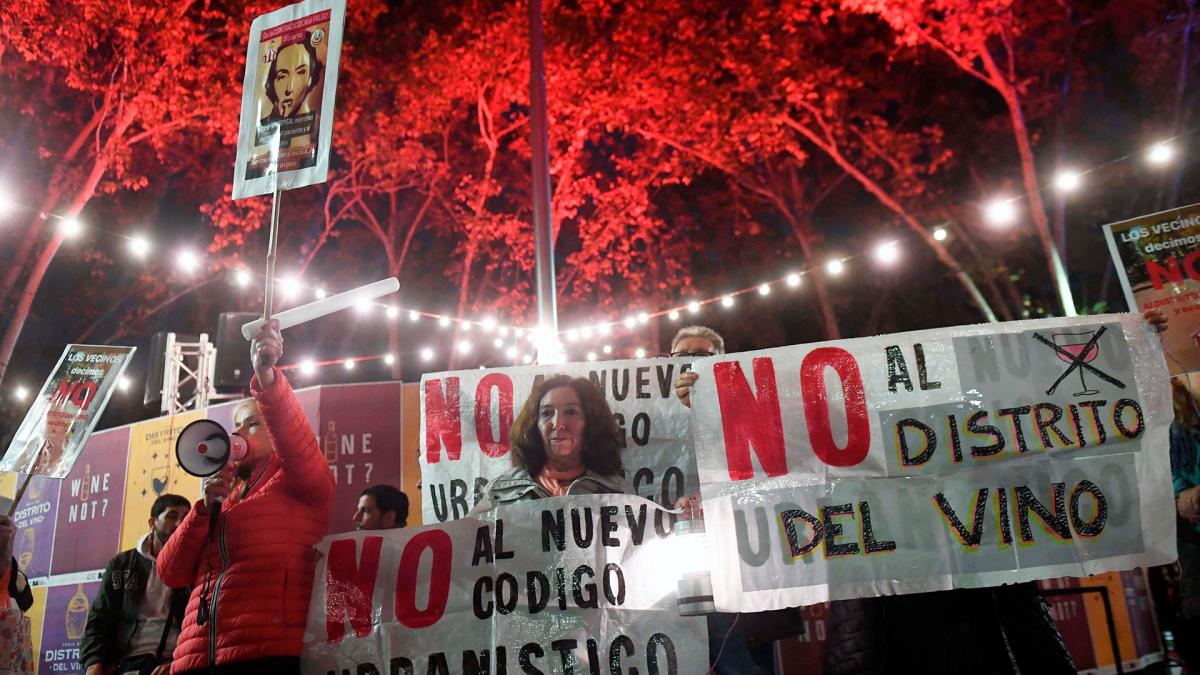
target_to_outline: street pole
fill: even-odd
[[[540,336],[537,344],[539,364],[561,361],[558,333],[553,242],[553,224],[551,220],[551,185],[549,167],[546,90],[541,0],[529,0],[531,68],[530,80],[533,211],[535,238],[536,283],[538,298],[538,328]]]

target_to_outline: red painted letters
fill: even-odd
[[[489,457],[497,458],[506,455],[510,449],[509,434],[513,421],[513,385],[509,376],[501,373],[491,373],[482,378],[477,386],[475,400],[475,413],[476,435],[482,452]],[[491,413],[492,392],[494,388],[498,393],[499,415],[498,439],[493,433]]]
[[[867,455],[871,442],[868,412],[861,374],[853,355],[843,349],[835,347],[821,347],[806,354],[801,367],[801,388],[810,443],[816,456],[830,466],[852,466],[861,462]],[[845,448],[837,446],[830,427],[830,417],[828,397],[825,385],[824,372],[827,367],[833,368],[841,380],[847,421],[847,439]]]
[[[724,434],[728,468],[731,480],[742,480],[754,476],[750,453],[752,447],[768,477],[787,474],[787,465],[779,400],[772,359],[764,357],[752,360],[757,392],[752,391],[740,364],[735,361],[714,364],[714,372]]]
[[[434,529],[421,532],[408,541],[401,556],[397,578],[395,596],[395,614],[398,621],[408,628],[425,628],[437,622],[445,611],[449,593],[453,544],[448,532]],[[428,548],[432,553],[431,574],[425,610],[416,608],[417,577],[420,561],[423,553]]]
[[[444,393],[441,379],[432,379],[425,382],[424,400],[426,461],[430,464],[440,462],[442,445],[445,445],[447,458],[451,461],[458,461],[461,455],[462,439],[460,408],[460,391],[459,378],[447,377]]]
[[[372,609],[372,600],[377,577],[383,537],[371,536],[364,538],[362,560],[358,563],[356,541],[352,539],[337,540],[331,543],[326,568],[326,614],[327,642],[336,642],[343,639],[345,632],[345,618],[349,617],[351,626],[358,637],[367,637],[371,633]]]

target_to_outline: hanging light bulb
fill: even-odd
[[[1061,170],[1055,177],[1054,183],[1057,190],[1061,192],[1067,193],[1075,191],[1081,185],[1082,179],[1081,174],[1073,170]]]
[[[996,226],[1004,226],[1012,224],[1017,219],[1017,210],[1013,199],[1003,198],[996,198],[987,203],[984,208],[984,216],[987,222]]]
[[[1148,161],[1152,164],[1157,165],[1163,165],[1171,161],[1175,155],[1174,150],[1170,144],[1164,141],[1153,145],[1148,151],[1146,156]]]
[[[900,254],[898,243],[894,241],[888,241],[877,245],[873,252],[873,256],[876,262],[884,266],[890,266],[894,264],[899,260]]]
[[[129,252],[138,259],[145,259],[151,250],[152,246],[148,238],[141,234],[135,234],[130,237],[128,243]]]

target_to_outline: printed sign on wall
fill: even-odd
[[[118,551],[125,493],[124,485],[131,427],[123,427],[106,432],[95,434],[89,439],[84,452],[60,487],[57,524],[51,572],[56,575],[102,569]]]

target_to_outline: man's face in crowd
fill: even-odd
[[[190,508],[180,505],[167,507],[155,518],[150,519],[150,525],[154,533],[156,539],[160,545],[164,544],[174,532],[188,512]]]
[[[682,338],[673,348],[671,356],[685,356],[696,357],[711,356],[717,353],[715,345],[709,340],[701,337],[693,336]]]
[[[392,511],[382,513],[371,495],[361,495],[354,518],[356,529],[361,530],[375,530],[390,529],[395,527],[396,514]]]
[[[298,112],[309,92],[312,65],[309,54],[303,45],[297,43],[285,47],[278,52],[275,67],[275,77],[272,84],[276,98],[276,114],[281,117],[290,117]]]

